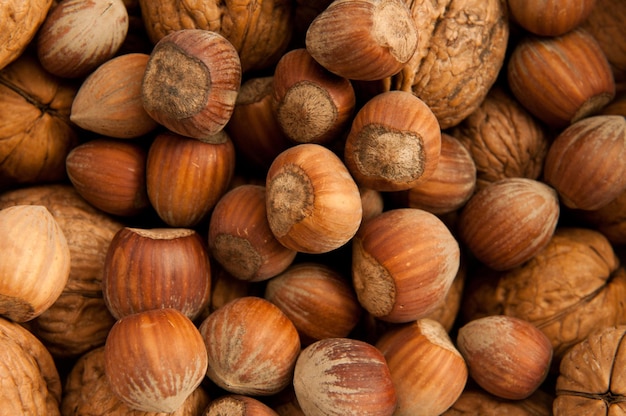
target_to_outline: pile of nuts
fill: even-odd
[[[626,358],[620,347],[626,333],[626,76],[626,3],[622,0],[267,0],[262,2],[153,0],[11,0],[0,3],[0,231],[0,415],[88,415],[265,416],[609,415],[624,414]]]

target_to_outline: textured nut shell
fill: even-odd
[[[38,29],[45,19],[49,10],[53,4],[53,0],[37,0],[28,2],[16,1],[4,1],[0,6],[0,21],[2,21],[4,29],[0,35],[0,44],[2,47],[0,50],[0,70],[18,58],[23,52],[31,41],[35,36]]]
[[[36,42],[37,55],[43,67],[51,73],[61,77],[74,78],[86,75],[98,66],[113,57],[122,44],[128,32],[129,22],[128,12],[122,0],[65,0],[56,4],[52,9],[38,32]]]
[[[3,416],[34,414],[44,414],[52,416],[60,415],[59,406],[61,402],[62,384],[52,356],[35,336],[19,324],[0,318],[0,349],[2,356],[0,363],[0,398],[2,405],[0,412]]]
[[[463,320],[468,321],[486,315],[504,314],[529,321],[542,330],[551,340],[554,350],[554,363],[558,365],[559,360],[568,348],[584,339],[591,332],[600,326],[609,326],[622,323],[624,314],[622,300],[626,294],[626,270],[618,269],[619,263],[611,245],[603,235],[595,230],[580,228],[559,228],[546,247],[526,264],[511,271],[496,274],[482,273],[471,277],[466,287],[462,308]]]
[[[289,385],[292,380],[293,369],[300,350],[300,342],[296,328],[286,315],[276,306],[264,299],[252,296],[244,296],[231,301],[210,314],[201,324],[199,328],[204,340],[208,352],[209,364],[207,371],[207,377],[222,388],[231,393],[255,396],[265,396],[275,394]]]
[[[574,123],[560,133],[551,144],[544,165],[544,180],[558,191],[560,200],[568,207],[586,210],[592,210],[602,208],[626,190],[626,167],[623,162],[626,157],[626,119],[622,116],[597,116],[585,118]]]
[[[522,264],[531,258],[547,245],[556,228],[560,214],[559,199],[554,189],[540,181],[524,178],[505,178],[490,185],[473,195],[462,210],[458,219],[458,230],[459,236],[476,258],[492,269],[499,270],[507,270]]]
[[[8,191],[0,195],[0,209],[16,205],[43,205],[50,211],[66,237],[70,252],[70,269],[69,278],[60,296],[51,307],[33,321],[34,332],[54,357],[77,356],[104,343],[107,334],[114,321],[102,299],[101,283],[102,271],[107,249],[115,233],[122,227],[121,223],[87,203],[71,185],[51,184],[34,186]]]
[[[43,205],[18,205],[1,209],[0,214],[0,231],[4,237],[0,243],[0,250],[3,254],[0,260],[0,315],[17,322],[26,322],[38,316],[52,305],[57,300],[69,278],[70,266],[70,250],[64,233],[50,212]]]
[[[468,387],[461,395],[451,408],[442,414],[442,416],[499,416],[503,415],[512,416],[552,416],[552,410],[553,396],[542,390],[538,390],[534,393],[529,398],[521,400],[510,400],[499,398],[490,394],[479,388],[473,387]]]
[[[119,399],[112,391],[105,374],[104,355],[104,346],[89,351],[76,360],[66,378],[61,405],[61,415],[66,416],[77,416],[89,414],[97,415],[124,416],[161,416],[165,413],[145,412],[131,408]],[[210,401],[209,395],[202,387],[198,387],[177,410],[172,413],[168,413],[169,416],[197,416],[209,405]]]
[[[626,381],[623,375],[623,369],[626,362],[626,356],[623,342],[626,331],[626,326],[611,326],[597,329],[584,340],[572,347],[564,356],[559,369],[559,373],[556,383],[556,396],[553,407],[555,416],[561,416],[575,414],[619,414],[623,412],[623,399],[626,387]]]
[[[575,28],[585,21],[596,5],[596,0],[571,1],[567,0],[509,0],[508,3],[511,19],[521,26],[525,29],[537,35],[546,36],[556,36],[561,35]]]
[[[505,4],[499,0],[469,0],[457,1],[447,0],[438,2],[405,0],[410,7],[420,38],[417,50],[410,61],[400,73],[390,81],[393,89],[411,90],[429,105],[444,130],[457,124],[478,107],[494,83],[503,65],[509,36],[509,25]]]
[[[449,334],[455,326],[461,306],[467,274],[468,266],[466,261],[461,258],[459,269],[446,296],[442,299],[437,307],[431,312],[424,317],[426,318],[437,321],[445,328]]]
[[[243,395],[227,394],[212,401],[203,414],[203,416],[277,416],[280,415],[259,400],[255,398]]]
[[[400,328],[390,330],[376,343],[376,347],[383,353],[388,364],[398,398],[398,406],[394,414],[400,416],[439,415],[450,407],[462,393],[468,379],[468,370],[464,359],[451,340],[446,330],[439,322],[428,319],[421,319]]]
[[[606,237],[612,244],[619,245],[626,244],[626,190],[619,195],[619,196],[603,207],[596,210],[586,211],[581,212],[582,219],[592,225]]]
[[[122,318],[112,327],[104,347],[104,368],[108,383],[115,395],[132,408],[149,412],[173,412],[179,409],[192,393],[200,386],[207,369],[207,356],[202,337],[193,322],[180,312],[174,309],[158,309],[126,316]]]
[[[132,53],[113,58],[99,66],[84,81],[81,85],[72,104],[70,118],[72,122],[84,129],[103,135],[116,138],[135,138],[148,133],[157,127],[157,123],[147,114],[143,106],[141,95],[141,83],[149,55],[142,53]]]
[[[70,110],[77,88],[61,81],[44,70],[31,54],[25,53],[0,72],[0,114],[4,114],[0,132],[0,187],[59,181],[66,178],[65,169],[65,159],[70,150],[78,144],[78,137],[69,120]]]
[[[382,353],[372,345],[359,340],[347,338],[329,338],[318,341],[304,349],[299,356],[295,367],[293,385],[298,402],[305,415],[323,414],[329,416],[391,416],[396,408],[397,398],[389,369]]]
[[[291,16],[293,6],[289,0],[274,0],[261,2],[228,0],[224,2],[213,0],[194,0],[181,7],[179,0],[139,0],[142,15],[147,33],[154,44],[173,31],[184,29],[203,29],[220,33],[234,45],[240,57],[243,71],[260,70],[270,67],[277,62],[289,44],[293,24]]]
[[[532,179],[539,179],[549,145],[549,138],[548,133],[541,123],[524,108],[513,96],[501,87],[494,87],[489,92],[480,106],[452,130],[451,134],[468,148],[476,166],[476,190],[480,190],[495,181],[509,177],[520,177]]]

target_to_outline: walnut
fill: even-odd
[[[122,416],[165,416],[165,413],[146,412],[132,409],[119,399],[113,392],[108,382],[104,368],[104,347],[98,347],[86,353],[77,359],[66,378],[61,406],[61,412],[63,416],[95,415]],[[209,404],[209,397],[207,392],[200,386],[191,394],[179,409],[172,413],[166,413],[170,416],[197,416],[202,414]]]
[[[549,147],[549,138],[546,128],[536,119],[510,94],[501,87],[495,86],[489,92],[479,107],[450,132],[455,137],[468,148],[474,160],[477,170],[476,190],[480,190],[490,183],[504,178],[519,177],[534,179],[538,179],[542,171],[543,163]]]
[[[77,356],[92,348],[103,344],[114,321],[103,300],[101,283],[104,261],[109,244],[116,232],[124,226],[118,221],[94,208],[81,198],[71,185],[61,184],[31,186],[0,193],[0,209],[19,204],[37,204],[46,206],[58,223],[67,238],[71,256],[69,280],[58,300],[46,311],[32,322],[32,329],[55,357],[64,357]]]
[[[470,388],[466,389],[452,407],[442,414],[442,416],[472,415],[477,416],[499,416],[503,415],[512,416],[552,416],[553,396],[541,390],[538,390],[526,399],[520,400],[508,400],[496,397],[478,388]]]
[[[61,402],[62,386],[59,374],[52,357],[43,345],[35,336],[22,326],[4,319],[0,317],[0,391],[1,415],[33,415],[44,414],[48,416],[60,415],[59,406]]]
[[[259,2],[247,0],[192,0],[188,1],[174,0],[139,0],[142,15],[148,36],[154,44],[168,33],[181,29],[204,29],[218,32],[231,42],[239,54],[243,71],[260,70],[270,67],[278,61],[289,45],[293,26],[292,15],[293,6],[291,0],[272,0]]]
[[[419,0],[415,1],[405,0],[411,9],[420,36],[417,51],[403,70],[390,81],[390,87],[395,89],[410,90],[428,104],[437,117],[442,129],[453,127],[475,110],[481,103],[496,80],[504,62],[509,35],[509,25],[505,2],[501,0],[441,0],[435,1]]]
[[[0,69],[1,70],[20,56],[35,36],[37,31],[45,19],[49,10],[53,4],[52,0],[35,0],[31,1],[9,0],[0,3],[0,20],[3,24],[3,29],[0,33]]]
[[[68,153],[78,143],[78,136],[69,120],[71,105],[77,90],[77,86],[66,83],[46,72],[32,55],[25,53],[0,72],[0,189],[21,184],[29,184],[58,181],[66,177],[65,168],[65,159]]]
[[[561,363],[556,384],[556,396],[553,407],[554,416],[585,415],[611,415],[624,414],[626,407],[626,403],[624,371],[626,367],[626,357],[624,340],[626,333],[626,325],[599,328],[590,334],[586,339],[575,345],[565,354]]]
[[[558,228],[546,247],[528,262],[512,270],[500,273],[492,271],[475,271],[468,279],[461,309],[462,318],[467,321],[484,316],[502,314],[517,317],[531,322],[545,333],[551,341],[554,349],[553,363],[557,366],[565,351],[585,338],[598,327],[626,323],[625,305],[623,300],[626,296],[626,269],[619,266],[619,261],[609,241],[599,231],[583,228]]]

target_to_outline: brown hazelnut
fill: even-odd
[[[194,229],[170,228],[144,229],[125,227],[117,232],[110,243],[104,263],[102,282],[103,298],[112,315],[117,319],[127,315],[152,309],[167,308],[177,309],[191,320],[195,319],[208,305],[210,298],[211,273],[208,252],[200,235]]]
[[[275,67],[273,79],[273,95],[275,116],[284,134],[292,141],[296,143],[311,143],[326,144],[337,140],[348,126],[356,104],[356,99],[353,87],[349,80],[328,71],[313,59],[307,50],[303,48],[297,48],[290,51],[283,55]]]
[[[348,170],[339,157],[326,147],[312,143],[305,143],[288,148],[275,158],[267,173],[266,180],[266,192],[267,215],[270,227],[277,240],[285,246],[295,251],[316,254],[327,252],[338,248],[349,242],[359,228],[362,217],[362,206],[358,187]]]
[[[626,244],[626,189],[608,204],[598,209],[594,210],[576,211],[577,214],[580,214],[581,220],[586,222],[599,231],[614,245],[622,245]]]
[[[148,412],[157,412],[170,413],[179,409],[187,399],[200,385],[205,376],[207,367],[207,355],[202,336],[189,318],[176,309],[155,309],[125,316],[116,322],[109,332],[104,348],[104,368],[108,383],[112,391],[120,400],[133,409]]]
[[[128,32],[129,23],[128,12],[122,0],[66,0],[57,3],[52,9],[39,29],[36,40],[37,55],[44,68],[49,72],[58,76],[68,78],[77,78],[87,75],[101,64],[112,58],[121,46]]]
[[[359,185],[381,191],[394,191],[410,189],[418,183],[428,179],[434,172],[438,163],[441,150],[441,130],[436,117],[424,102],[412,93],[403,91],[391,91],[379,94],[365,103],[355,116],[345,143],[344,156],[345,164]]]
[[[595,7],[596,0],[508,0],[507,2],[511,17],[514,21],[525,29],[537,35],[546,36],[559,36],[575,28],[585,21]]]
[[[207,348],[209,364],[206,375],[218,386],[231,393],[255,396],[267,396],[279,392],[291,383],[295,362],[300,352],[300,342],[296,328],[286,315],[276,306],[265,299],[253,296],[244,296],[233,300],[213,312],[201,323],[199,328]]]
[[[458,271],[460,262],[460,249],[457,241],[444,223],[433,214],[422,210],[410,208],[399,208],[386,211],[363,223],[359,231],[352,241],[352,281],[361,305],[374,316],[384,321],[401,323],[416,320],[424,317],[435,309],[447,294]]]
[[[308,26],[305,39],[306,49],[316,61],[329,71],[345,78],[364,81],[378,80],[397,74],[413,55],[417,47],[419,35],[406,4],[401,0],[338,0],[329,4]]]
[[[412,323],[392,329],[383,334],[375,345],[383,354],[388,364],[398,399],[398,405],[394,415],[403,416],[430,415],[440,415],[455,402],[464,390],[468,377],[468,370],[464,359],[451,340],[446,330],[439,322],[429,319],[421,319]]]
[[[149,206],[146,182],[146,167],[147,153],[144,147],[137,143],[117,139],[103,138],[97,138],[78,145],[68,153],[66,160],[66,166],[67,174],[71,182],[80,195],[95,207],[107,213],[120,216],[133,216],[145,211]]]
[[[212,401],[202,414],[202,416],[279,416],[276,412],[262,402],[255,398],[243,395],[231,394],[227,394]]]
[[[538,328],[530,322],[514,317],[502,315],[494,315],[472,320],[459,328],[456,343],[468,366],[470,376],[485,390],[501,398],[517,400],[525,399],[535,392],[545,380],[549,372],[553,353],[550,339]]]
[[[155,120],[173,132],[205,141],[211,141],[219,131],[223,129],[231,117],[241,82],[241,64],[237,52],[231,43],[218,33],[199,29],[187,29],[173,32],[162,38],[153,48],[144,73],[141,90],[144,109]]]
[[[208,239],[208,244],[211,255],[225,270],[238,279],[255,282],[266,280],[284,271],[293,261],[297,252],[280,244],[271,231],[267,218],[266,207],[266,191],[264,186],[249,184],[245,184],[236,187],[229,191],[220,198],[212,211],[209,224]]]
[[[349,338],[327,338],[311,344],[300,353],[295,366],[293,381],[294,389],[299,405],[305,415],[313,415],[322,414],[330,416],[340,416],[348,414],[356,414],[364,416],[390,416],[394,413],[397,403],[397,396],[389,368],[382,353],[372,345],[363,341]]]
[[[586,210],[593,210],[601,208],[616,198],[626,190],[626,167],[622,161],[626,158],[626,119],[622,116],[599,115],[585,118],[574,123],[560,133],[551,144],[544,165],[544,180],[557,190],[560,199],[566,207]]]
[[[526,178],[505,178],[491,184],[474,194],[460,212],[457,225],[459,237],[477,259],[492,269],[499,270],[511,269],[522,264],[530,259],[547,245],[555,230],[560,216],[560,207],[557,192],[551,187],[540,181]]]
[[[612,72],[606,57],[598,43],[592,35],[579,27],[560,36],[548,37],[527,36],[516,44],[509,59],[506,74],[509,87],[516,98],[528,111],[551,127],[561,129],[572,123],[597,112],[612,100],[615,94],[615,84]]]
[[[228,135],[222,130],[212,137],[209,143],[165,131],[157,135],[149,147],[146,165],[146,184],[149,201],[161,219],[169,226],[187,228],[195,226],[207,217],[212,208],[226,191],[233,175],[235,162],[235,149]]]

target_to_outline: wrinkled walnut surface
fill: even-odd
[[[523,400],[508,400],[496,397],[478,388],[467,388],[461,395],[452,407],[442,414],[442,416],[457,416],[461,415],[468,416],[500,416],[504,415],[509,416],[551,416],[553,397],[549,394],[539,389],[528,398]]]

